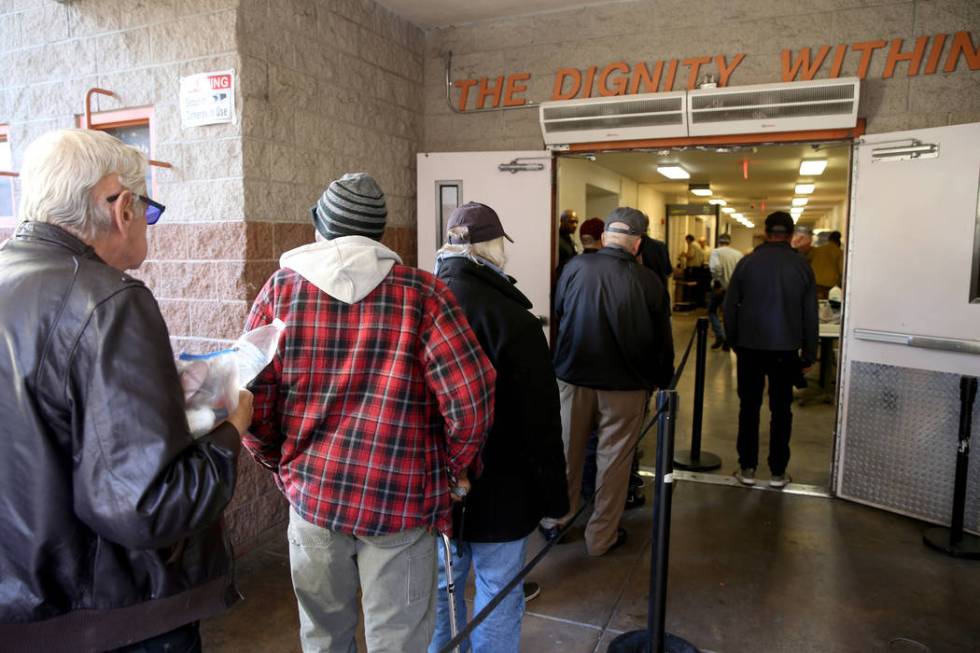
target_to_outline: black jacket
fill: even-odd
[[[618,247],[604,247],[593,256],[577,257],[568,263],[558,282],[555,301],[555,312],[559,325],[554,355],[555,369],[558,378],[571,384],[606,390],[651,390],[669,385],[673,370],[673,346],[666,292],[655,273],[637,262],[633,256]]]
[[[0,251],[0,378],[5,387],[0,396],[0,439],[4,445],[0,461],[0,647],[7,651],[100,651],[147,638],[216,613],[239,598],[232,581],[230,551],[217,520],[234,492],[238,432],[228,423],[196,443],[188,432],[182,393],[165,324],[152,294],[141,282],[103,263],[91,248],[54,225],[26,222]]]
[[[560,274],[565,265],[576,255],[576,251],[573,239],[569,233],[559,230],[558,241],[558,257],[557,274]]]
[[[441,260],[438,275],[455,295],[485,353],[497,371],[494,422],[482,452],[484,471],[474,482],[467,500],[461,538],[473,542],[499,542],[512,541],[527,536],[544,516],[558,518],[567,513],[569,509],[557,383],[551,366],[548,345],[539,322],[529,311],[531,303],[513,284],[494,271],[461,257],[452,257]],[[460,512],[458,508],[454,515],[454,530],[459,534]]]
[[[670,262],[668,250],[665,243],[643,234],[639,254],[642,263],[657,274],[658,277],[666,291],[667,279],[672,273],[672,267]]]
[[[801,357],[806,364],[815,361],[819,326],[814,273],[805,258],[793,250],[787,241],[763,243],[737,263],[727,290],[723,308],[727,338],[735,347],[773,351],[801,351]]]

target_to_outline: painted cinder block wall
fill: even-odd
[[[902,51],[912,51],[916,37],[947,33],[942,64],[950,51],[953,32],[971,31],[974,44],[980,47],[980,4],[972,0],[791,0],[776,2],[761,0],[640,0],[487,21],[427,31],[425,49],[425,116],[424,151],[524,150],[543,147],[536,110],[528,108],[480,114],[455,114],[446,106],[444,52],[453,51],[453,80],[490,78],[522,72],[530,73],[526,92],[519,95],[535,101],[551,100],[555,76],[562,67],[585,69],[623,61],[631,65],[723,54],[729,66],[735,53],[746,54],[727,82],[729,86],[782,82],[780,51],[808,47],[814,52],[822,45],[851,44],[880,39],[904,39]],[[867,119],[867,132],[886,132],[980,121],[980,88],[977,73],[962,56],[956,71],[908,77],[906,63],[899,63],[892,78],[882,80],[888,49],[874,51],[861,94],[859,115]],[[855,75],[860,63],[861,53],[848,52],[840,76]],[[674,89],[686,87],[688,67],[680,66]],[[828,77],[834,51],[815,78]],[[719,76],[714,60],[699,71]],[[474,106],[475,87],[467,106]]]
[[[29,142],[47,130],[75,126],[87,88],[98,86],[116,92],[117,98],[96,97],[94,111],[153,106],[153,158],[173,163],[173,169],[155,169],[155,197],[168,206],[166,219],[149,231],[150,249],[147,261],[134,275],[144,280],[157,296],[176,350],[210,350],[224,345],[239,334],[251,302],[284,251],[313,240],[308,210],[330,180],[351,169],[372,172],[387,192],[390,220],[386,240],[410,264],[415,262],[414,155],[421,139],[423,32],[368,0],[201,0],[79,0],[65,4],[49,0],[10,0],[0,4],[0,124],[8,124],[16,169]],[[282,524],[286,518],[285,503],[268,474],[243,454],[235,497],[225,516],[235,542],[246,547],[259,533]],[[179,78],[190,74],[233,68],[237,74],[237,124],[181,128],[178,107]],[[11,228],[0,227],[0,242],[11,234]]]

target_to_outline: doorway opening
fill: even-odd
[[[799,228],[810,233],[793,243],[809,260],[817,247],[834,247],[832,234],[842,235],[846,249],[852,142],[848,140],[761,145],[712,144],[644,150],[578,152],[557,156],[556,213],[566,209],[576,210],[580,216],[605,218],[609,211],[598,207],[633,206],[650,217],[650,236],[666,243],[674,271],[667,289],[671,296],[674,345],[679,360],[699,318],[706,317],[711,289],[709,257],[721,234],[729,236],[731,247],[747,255],[764,240],[764,217],[777,209],[791,212]],[[808,388],[797,392],[793,406],[794,416],[789,471],[795,485],[830,489],[835,456],[837,412],[837,353],[843,307],[835,290],[833,303],[825,296],[820,302],[822,359],[808,373]],[[737,394],[735,354],[720,345],[707,353],[702,449],[719,455],[723,466],[708,474],[729,478],[738,465],[736,448],[739,402]],[[677,448],[686,448],[691,435],[694,368],[692,360],[677,386],[682,398],[677,426]],[[768,407],[764,404],[760,417],[760,463],[764,466],[768,442]],[[641,467],[653,468],[655,452],[651,441],[642,443]],[[843,277],[822,276],[817,285],[843,287]]]

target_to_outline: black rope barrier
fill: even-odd
[[[565,535],[581,515],[594,501],[597,489],[582,505],[560,530],[555,538],[547,542],[543,548],[477,613],[455,637],[439,649],[439,653],[449,653],[461,645],[470,635],[489,615],[509,593],[515,589]],[[649,431],[665,412],[672,407],[670,402],[658,402],[659,408],[642,427],[640,434],[632,450],[632,455]],[[673,376],[667,390],[674,391],[682,375],[697,334],[696,329],[688,343],[680,363]]]

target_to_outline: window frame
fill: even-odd
[[[11,196],[12,214],[8,216],[0,215],[0,229],[12,228],[16,226],[17,218],[17,207],[16,184],[13,183],[13,177],[9,177],[3,176],[0,180],[10,180],[11,192]],[[9,124],[0,124],[0,141],[10,143],[10,133]],[[7,172],[13,172],[12,170]]]
[[[145,106],[98,112],[91,112],[88,129],[103,131],[109,129],[139,126],[148,126],[150,151],[148,159],[152,159],[156,148],[156,142],[153,118],[155,109],[151,106]],[[157,176],[154,170],[154,166],[150,166],[151,187],[148,191],[150,197],[155,197],[157,193]],[[85,115],[77,115],[76,120],[79,127],[85,124]]]

